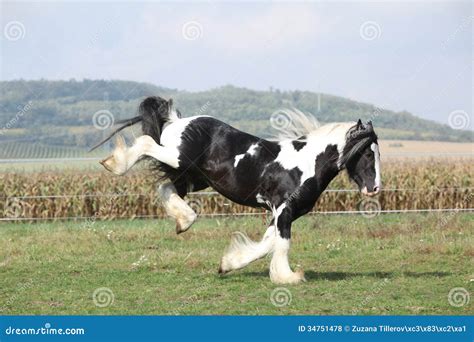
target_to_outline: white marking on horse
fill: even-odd
[[[172,148],[178,148],[182,141],[182,135],[188,125],[194,120],[201,117],[207,117],[205,116],[195,116],[191,117],[185,118],[175,120],[170,122],[165,125],[160,138],[161,145]]]
[[[376,174],[374,183],[376,184],[374,185],[380,189],[381,185],[380,166],[380,155],[379,148],[378,144],[374,143],[371,144],[371,149],[374,153],[375,163],[375,170]]]
[[[237,155],[235,156],[234,167],[237,167],[240,161],[241,160],[247,155],[253,156],[254,155],[257,153],[258,143],[255,143],[250,146],[246,152],[247,153]]]
[[[250,155],[251,156],[255,155],[257,151],[258,145],[258,143],[254,143],[256,144],[252,144],[249,148],[246,153]]]
[[[243,159],[245,156],[245,154],[240,154],[235,156],[234,167],[238,167],[237,166],[241,159]]]
[[[170,111],[169,118],[170,122],[174,122],[180,119],[176,110],[175,109],[171,109]]]
[[[220,266],[221,272],[227,272],[245,267],[248,264],[265,256],[272,251],[276,235],[276,226],[271,224],[267,229],[261,241],[257,242],[253,241],[244,234],[240,232],[236,232],[232,237],[231,243],[221,260]]]
[[[272,209],[274,220],[275,227],[276,226],[278,226],[278,218],[281,214],[284,209],[286,208],[286,204],[284,203],[277,208],[274,206]]]
[[[158,145],[152,137],[145,135],[143,135],[136,140],[134,145],[128,150],[134,153],[134,157],[137,161],[142,155],[147,155],[156,159],[174,168],[179,168],[179,157],[180,153],[178,149],[174,146],[166,146]]]
[[[112,155],[105,159],[101,162],[104,167],[115,174],[122,175],[126,173],[141,157],[146,155],[154,158],[174,168],[179,168],[179,150],[176,148],[165,147],[156,143],[152,136],[144,135],[136,139],[133,145],[128,149],[122,137],[117,139],[117,145],[112,154]]]
[[[290,170],[296,167],[302,172],[300,183],[301,184],[315,174],[315,168],[316,156],[325,151],[328,145],[336,145],[340,156],[341,156],[346,142],[346,133],[348,129],[354,125],[354,123],[336,123],[323,126],[308,135],[303,141],[307,144],[297,152],[295,149],[291,140],[286,140],[279,143],[281,150],[274,162],[279,162],[284,169]],[[334,134],[335,130],[338,134]]]
[[[270,265],[270,277],[273,282],[279,284],[293,284],[305,280],[304,275],[302,271],[293,272],[289,266],[288,253],[290,246],[290,240],[285,238],[281,237],[280,232],[278,229],[278,219],[281,214],[286,207],[286,203],[282,203],[278,208],[273,207],[274,224],[277,228],[275,231],[275,236],[273,240],[273,247],[272,245],[273,254]]]
[[[191,207],[179,196],[175,187],[170,181],[166,183],[162,184],[158,187],[158,193],[161,199],[167,214],[175,219],[177,224],[176,227],[176,231],[178,234],[183,232],[187,230],[192,224],[196,220],[197,216]]]
[[[278,233],[273,242],[273,254],[270,265],[270,277],[272,282],[278,284],[295,284],[300,282],[305,281],[304,274],[301,270],[294,272],[290,268],[288,260],[288,254],[290,246],[290,240],[281,237]]]

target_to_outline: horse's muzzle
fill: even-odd
[[[375,186],[373,190],[374,191],[369,192],[367,189],[367,187],[365,187],[361,190],[362,194],[366,195],[367,196],[372,197],[376,195],[380,192],[380,187],[376,186]]]

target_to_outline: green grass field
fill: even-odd
[[[371,219],[360,216],[307,216],[294,223],[290,262],[293,268],[302,267],[305,271],[307,282],[278,289],[292,301],[281,307],[271,303],[272,291],[280,287],[271,283],[268,276],[269,258],[260,260],[243,269],[222,277],[217,274],[219,261],[233,231],[239,230],[258,240],[264,231],[262,218],[199,219],[190,231],[178,236],[174,232],[174,224],[168,220],[147,220],[96,222],[67,222],[36,224],[1,224],[0,232],[0,314],[130,314],[177,315],[200,314],[278,315],[297,314],[455,314],[474,314],[474,298],[460,307],[449,305],[448,294],[452,288],[462,287],[472,294],[474,287],[474,218],[471,214],[416,215],[414,214],[379,216]],[[95,306],[92,293],[99,288],[109,288],[115,300],[105,301],[106,307]],[[98,297],[99,305],[105,299]]]

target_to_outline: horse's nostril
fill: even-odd
[[[377,186],[376,186],[373,188],[373,192],[376,193],[380,192],[379,191],[379,187]]]

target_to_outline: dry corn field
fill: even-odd
[[[29,172],[13,173],[5,172],[0,175],[0,218],[28,220],[32,218],[37,219],[82,218],[89,217],[101,219],[165,216],[155,191],[156,184],[153,175],[145,171],[134,172],[124,177],[113,176],[105,172],[70,170],[61,172]],[[473,158],[439,158],[426,160],[389,160],[383,164],[382,177],[384,190],[376,200],[376,205],[383,210],[439,209],[451,209],[472,208],[472,198],[474,166]],[[237,205],[219,195],[196,194],[188,197],[189,204],[201,215],[212,215],[244,213],[260,213],[264,211]],[[317,202],[315,210],[323,212],[338,211],[372,210],[364,206],[373,206],[374,200],[366,200],[356,191],[333,192],[328,190]],[[355,189],[345,173],[338,176],[330,185],[330,189]]]

